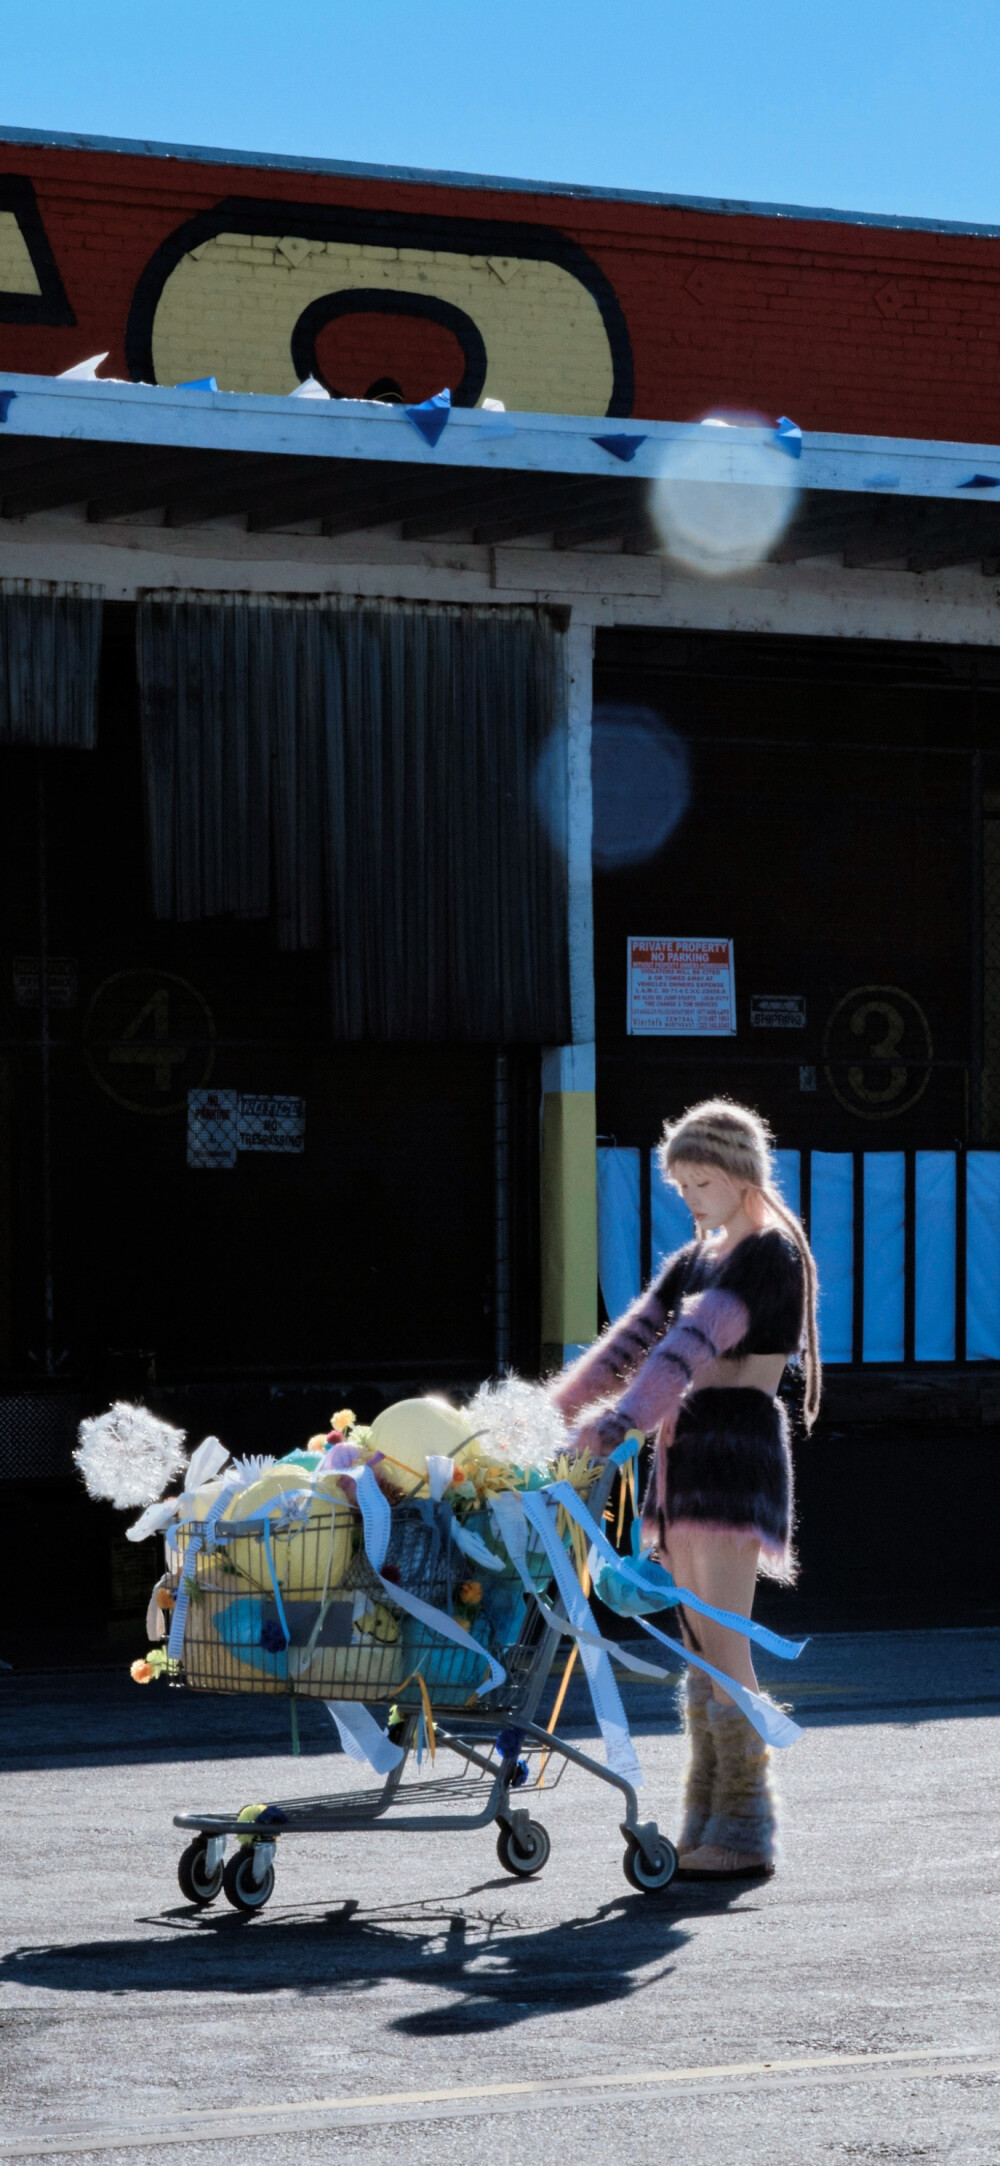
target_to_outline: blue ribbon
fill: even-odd
[[[708,1604],[675,1582],[667,1587],[627,1559],[617,1554],[571,1485],[566,1482],[557,1482],[546,1492],[562,1506],[590,1538],[592,1551],[609,1563],[621,1577],[642,1592],[655,1597],[660,1608],[684,1606],[754,1641],[771,1653],[788,1660],[796,1660],[809,1642],[792,1642],[743,1616]]]
[[[391,1507],[379,1488],[371,1467],[365,1466],[355,1478],[357,1504],[362,1516],[365,1547],[369,1562],[379,1578],[389,1601],[407,1612],[435,1633],[451,1640],[465,1651],[473,1654],[488,1666],[487,1675],[476,1689],[476,1697],[505,1683],[506,1673],[482,1643],[442,1611],[413,1595],[400,1585],[383,1578],[381,1567],[385,1559],[391,1526]]]

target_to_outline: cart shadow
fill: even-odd
[[[434,2004],[396,2018],[386,2028],[413,2037],[505,2029],[543,2012],[572,2012],[627,1999],[669,1980],[678,1954],[692,1937],[684,1920],[723,1911],[737,1898],[730,1891],[684,1889],[658,1897],[624,1895],[591,1911],[526,1930],[515,1909],[497,1904],[498,1883],[489,1881],[454,1895],[377,1910],[346,1903],[336,1909],[246,1919],[238,1915],[177,1909],[141,1922],[157,1929],[146,1937],[18,1947],[0,1959],[0,1981],[84,1997],[127,1992],[321,1996],[367,1994],[390,1982],[407,1983],[434,1997]],[[502,1892],[519,1908],[525,1894],[504,1882]]]

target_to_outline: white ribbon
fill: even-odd
[[[388,1775],[403,1758],[402,1748],[395,1744],[382,1729],[368,1708],[363,1703],[328,1700],[325,1705],[337,1729],[344,1752],[357,1761],[367,1761],[377,1773]]]
[[[458,1548],[473,1562],[481,1568],[492,1572],[503,1571],[505,1567],[504,1559],[493,1552],[474,1531],[464,1526],[452,1516],[448,1532]]]

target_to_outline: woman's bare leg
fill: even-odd
[[[683,1849],[680,1868],[684,1877],[726,1879],[771,1873],[774,1863],[776,1805],[768,1767],[770,1754],[726,1692],[712,1679],[712,1698],[708,1707],[708,1736],[715,1755],[711,1809],[692,1848]],[[709,1604],[750,1618],[760,1549],[757,1540],[741,1541],[721,1532],[688,1526],[671,1531],[667,1562],[678,1583]],[[758,1689],[748,1641],[742,1636],[692,1612],[684,1635],[689,1645],[697,1637],[697,1648],[712,1665],[753,1691]]]
[[[666,1562],[677,1583],[714,1607],[731,1610],[750,1619],[761,1545],[755,1539],[737,1540],[730,1535],[688,1524],[670,1531]],[[692,1613],[691,1631],[704,1658],[751,1690],[759,1690],[748,1640],[711,1620]],[[713,1697],[731,1705],[728,1694],[712,1680]]]

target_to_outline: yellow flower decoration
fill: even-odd
[[[483,1596],[482,1585],[477,1581],[468,1581],[461,1584],[458,1590],[458,1599],[461,1604],[468,1607],[476,1607],[482,1602]]]
[[[344,1409],[334,1414],[331,1423],[331,1428],[341,1433],[355,1426],[356,1417],[352,1409]]]

